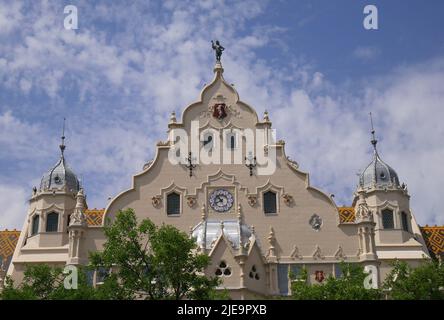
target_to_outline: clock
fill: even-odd
[[[233,205],[234,201],[234,198],[232,194],[228,191],[224,189],[217,189],[210,194],[209,201],[210,207],[217,212],[226,212],[230,210]]]

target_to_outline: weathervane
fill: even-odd
[[[64,141],[65,139],[65,126],[66,118],[63,118],[63,126],[61,140],[61,145],[59,146],[60,148],[62,157],[63,157],[65,148],[66,148]]]
[[[213,40],[211,40],[212,45],[212,49],[215,50],[216,57],[216,61],[219,62],[221,61],[221,57],[222,53],[225,49],[222,45],[221,46],[218,40],[215,41],[215,44]]]
[[[376,151],[376,147],[377,141],[375,135],[375,131],[373,123],[372,113],[371,112],[369,113],[371,125],[372,131],[371,130],[372,138],[371,143],[373,146],[375,151]]]

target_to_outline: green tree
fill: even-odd
[[[24,279],[20,285],[15,286],[11,278],[7,278],[5,289],[0,293],[0,298],[6,300],[51,300],[80,299],[84,300],[91,299],[108,299],[112,298],[112,291],[106,287],[96,289],[87,282],[87,269],[83,268],[78,268],[78,274],[77,289],[66,289],[64,285],[65,276],[61,267],[53,267],[46,264],[39,264],[37,265],[27,265],[24,274]]]
[[[314,284],[312,285],[307,282],[308,276],[306,269],[302,269],[301,273],[297,276],[290,274],[290,277],[292,281],[292,298],[299,300],[372,300],[381,298],[381,290],[377,289],[366,289],[364,285],[365,278],[369,275],[367,274],[362,266],[357,264],[341,263],[340,267],[343,275],[337,278],[330,276],[321,284]]]
[[[414,268],[407,264],[406,262],[397,260],[392,265],[393,268],[384,281],[383,287],[388,293],[388,297],[391,299],[402,300],[415,300],[444,299],[444,265],[440,264],[436,261],[432,260],[427,261]]]
[[[107,238],[103,252],[95,252],[90,255],[91,265],[97,268],[102,267],[112,269],[118,280],[113,283],[118,287],[122,297],[129,299],[139,298],[148,299],[180,299],[184,298],[199,299],[209,299],[216,296],[214,291],[219,282],[218,278],[207,278],[203,273],[210,262],[208,255],[196,253],[196,245],[194,240],[189,238],[188,235],[169,225],[156,226],[152,221],[146,219],[138,223],[133,209],[128,209],[123,211],[119,211],[114,221],[105,226],[104,231]],[[110,280],[106,279],[104,285]]]

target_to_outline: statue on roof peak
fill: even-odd
[[[215,44],[213,40],[211,40],[212,45],[212,49],[215,50],[216,57],[216,61],[220,62],[222,53],[225,49],[220,43],[217,39],[215,42]]]

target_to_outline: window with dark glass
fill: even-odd
[[[264,213],[268,214],[277,212],[276,197],[276,193],[272,192],[273,191],[268,191],[263,194],[264,209]]]
[[[57,232],[58,230],[58,222],[59,214],[54,212],[47,214],[46,232]]]
[[[402,227],[403,230],[408,232],[409,231],[408,218],[407,213],[403,212],[401,213]]]
[[[334,267],[335,278],[341,278],[343,275],[342,269],[341,265],[337,264],[335,264]]]
[[[384,209],[382,212],[382,218],[383,228],[386,229],[394,229],[394,222],[393,211],[389,209]]]
[[[167,214],[170,215],[176,215],[180,214],[180,195],[176,193],[172,193],[167,196]]]
[[[95,271],[93,270],[86,270],[86,280],[89,285],[93,286],[94,284],[94,275]]]
[[[289,274],[288,268],[288,264],[278,264],[277,272],[278,274],[278,283],[279,293],[282,295],[288,295],[289,293],[289,281],[288,272]]]
[[[96,283],[103,283],[109,275],[109,269],[108,269],[104,267],[99,267],[96,271]]]
[[[67,216],[67,234],[69,231],[69,227],[71,216],[71,214]]]
[[[291,264],[290,267],[290,272],[293,277],[298,278],[301,274],[301,268],[300,266],[295,264]]]
[[[34,235],[38,233],[39,229],[39,223],[40,217],[39,215],[35,215],[32,220],[32,230],[31,235]]]

